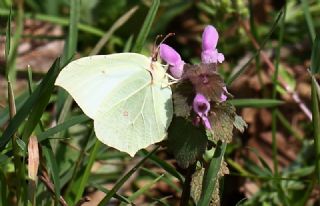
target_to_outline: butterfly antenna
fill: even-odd
[[[163,37],[163,35],[157,35],[153,45],[152,52],[152,61],[157,61],[158,50],[157,43],[159,39]]]
[[[166,39],[170,37],[175,35],[175,33],[169,33],[159,42],[161,43],[157,44],[158,39],[163,37],[163,35],[157,35],[155,42],[153,46],[153,50],[152,61],[157,61],[157,57],[159,52],[160,46]],[[157,45],[159,46],[156,46]]]

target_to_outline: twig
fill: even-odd
[[[301,99],[297,92],[292,89],[279,75],[278,80],[279,82],[282,87],[292,96],[293,100],[297,103],[300,108],[311,121],[312,119],[312,113]],[[243,21],[243,20],[239,18],[239,21],[241,25],[244,29],[249,38],[253,44],[254,48],[258,50],[260,49],[260,45],[252,35],[249,30],[249,26],[247,21]],[[263,60],[265,62],[272,72],[276,71],[275,70],[275,68],[273,64],[268,56],[262,49],[260,53]]]
[[[56,195],[54,191],[54,186],[49,177],[46,171],[42,170],[41,173],[41,175],[39,175],[39,178],[44,184],[51,193],[51,194],[55,196]],[[63,206],[68,206],[68,205],[62,196],[60,196],[59,199],[59,203]]]
[[[192,176],[194,173],[196,168],[196,164],[191,164],[187,169],[187,173],[185,177],[185,181],[183,185],[183,189],[180,201],[180,206],[188,205],[188,204],[190,197],[191,186]]]
[[[91,199],[87,196],[86,196],[82,198],[77,202],[78,203],[74,206],[80,206],[85,203],[90,201]]]

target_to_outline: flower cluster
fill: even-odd
[[[202,48],[201,59],[203,64],[216,64],[224,62],[224,55],[221,53],[219,53],[216,47],[218,42],[219,36],[217,30],[213,26],[209,25],[205,29],[202,36]],[[178,79],[182,78],[184,71],[185,62],[181,58],[178,52],[177,52],[171,47],[165,44],[160,44],[160,56],[169,66],[169,70],[171,74],[174,78]],[[192,106],[193,110],[197,114],[194,124],[197,125],[201,122],[203,126],[207,129],[211,129],[211,125],[208,118],[209,113],[210,109],[210,99],[199,92],[195,95]],[[226,95],[227,93],[226,87],[223,87],[223,92],[220,98],[220,102],[226,101],[227,97]]]

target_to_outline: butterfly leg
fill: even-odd
[[[179,80],[174,80],[170,81],[166,83],[162,83],[162,88],[168,87],[179,82]]]
[[[167,73],[165,75],[167,76],[169,80],[174,81],[175,81],[175,83],[179,81],[179,79],[174,78],[174,77]]]

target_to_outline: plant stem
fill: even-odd
[[[183,206],[188,205],[188,204],[190,197],[191,184],[192,176],[194,172],[196,167],[196,163],[191,165],[187,168],[187,174],[185,176],[185,180],[183,185],[183,189],[180,202],[180,206]]]

